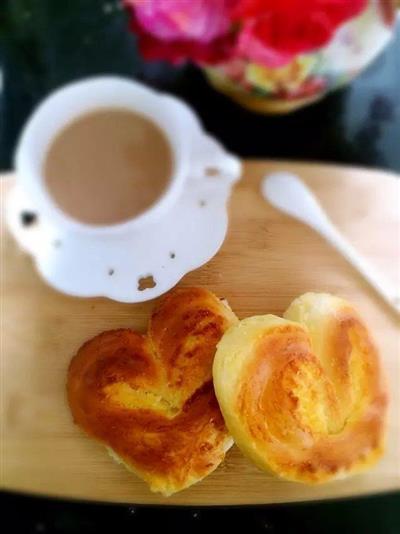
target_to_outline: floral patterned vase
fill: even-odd
[[[209,81],[216,89],[225,94],[243,106],[257,112],[275,114],[290,112],[319,100],[332,91],[348,83],[373,61],[388,43],[393,31],[396,17],[394,5],[391,0],[370,0],[368,7],[361,15],[343,25],[337,32],[329,44],[316,52],[298,55],[287,65],[275,68],[269,68],[237,58],[215,67],[204,68]]]

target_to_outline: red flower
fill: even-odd
[[[231,57],[234,49],[234,39],[231,33],[215,39],[208,43],[203,42],[190,39],[162,40],[143,30],[142,26],[138,22],[134,14],[132,14],[131,23],[131,28],[137,35],[141,54],[145,59],[152,60],[165,60],[174,64],[178,64],[188,60],[201,64],[217,64],[225,61]]]
[[[296,54],[309,52],[320,48],[329,42],[339,25],[360,13],[366,6],[368,0],[242,0],[236,4],[232,13],[233,19],[244,24],[238,40],[238,53],[250,60],[271,67],[280,66],[291,61]]]

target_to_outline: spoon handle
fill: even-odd
[[[375,270],[366,259],[361,256],[356,250],[330,222],[317,230],[320,234],[346,258],[381,296],[394,311],[400,314],[400,291],[396,291],[396,287],[390,287]]]

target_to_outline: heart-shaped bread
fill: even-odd
[[[226,429],[214,392],[212,380],[212,366],[217,344],[226,329],[238,320],[227,305],[207,290],[196,288],[174,290],[163,299],[152,315],[146,336],[129,329],[124,329],[105,332],[86,342],[71,361],[67,386],[69,405],[75,421],[85,432],[105,445],[113,456],[148,483],[151,490],[168,495],[181,490],[204,478],[218,466],[233,442]]]
[[[377,351],[366,327],[353,307],[343,299],[327,294],[308,293],[295,300],[284,314],[284,319],[271,315],[253,317],[243,320],[225,334],[218,346],[213,369],[215,390],[229,430],[241,450],[261,468],[287,479],[309,483],[323,482],[363,470],[373,465],[383,452],[387,396]]]

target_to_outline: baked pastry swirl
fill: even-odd
[[[69,368],[67,388],[69,404],[75,421],[87,434],[103,443],[116,459],[145,480],[152,490],[168,495],[183,489],[204,478],[218,466],[233,442],[226,429],[214,392],[212,381],[212,365],[217,343],[226,329],[238,320],[228,306],[206,289],[193,288],[172,290],[161,302],[152,315],[147,336],[127,329],[104,332],[84,344],[72,360]]]
[[[308,483],[320,483],[361,471],[373,465],[383,452],[387,395],[377,352],[368,330],[353,307],[348,302],[332,295],[308,293],[296,299],[284,314],[284,319],[271,315],[251,317],[230,328],[219,343],[213,367],[214,386],[227,426],[240,449],[261,468],[286,479]]]

